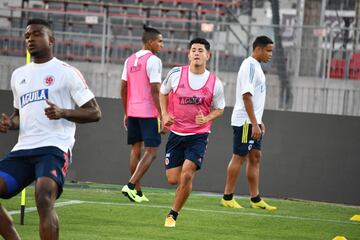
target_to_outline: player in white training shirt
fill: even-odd
[[[130,160],[130,172],[131,176],[128,183],[122,187],[122,193],[132,201],[138,202],[149,201],[149,199],[142,193],[140,183],[142,178],[151,165],[156,156],[157,149],[161,142],[160,131],[161,133],[160,125],[158,120],[160,116],[159,91],[161,82],[162,66],[162,61],[153,54],[159,53],[163,46],[162,34],[156,29],[144,26],[143,41],[143,48],[129,56],[125,62],[122,76],[121,93],[121,98],[124,110],[124,125],[127,130],[127,143],[131,145]],[[144,151],[142,155],[142,144],[144,147]]]
[[[82,123],[98,121],[102,115],[93,93],[89,89],[81,73],[75,68],[57,59],[53,55],[54,34],[49,23],[41,19],[33,19],[28,22],[25,32],[25,39],[26,47],[35,61],[15,70],[12,75],[11,84],[13,95],[14,112],[10,117],[3,113],[0,122],[0,132],[5,133],[9,130],[19,129],[18,142],[9,154],[0,161],[0,198],[10,198],[16,195],[24,188],[35,181],[35,198],[40,220],[39,225],[39,234],[41,239],[59,239],[59,227],[58,218],[54,208],[55,201],[61,195],[66,174],[71,156],[71,150],[75,141],[75,123]],[[20,239],[10,217],[0,204],[0,235],[6,239]]]
[[[265,132],[265,126],[262,121],[262,116],[264,111],[266,91],[265,76],[260,64],[260,62],[267,62],[272,58],[273,45],[273,41],[269,38],[265,36],[258,36],[253,43],[253,51],[251,56],[245,59],[241,65],[238,73],[236,91],[236,102],[232,113],[231,124],[233,128],[233,154],[228,166],[226,183],[223,197],[221,200],[221,204],[226,207],[237,208],[243,208],[233,198],[237,178],[240,173],[242,163],[247,160],[246,174],[247,176],[250,194],[250,206],[253,208],[265,209],[271,211],[276,209],[276,207],[269,205],[260,197],[259,190],[259,168],[261,156],[261,141],[262,137]]]

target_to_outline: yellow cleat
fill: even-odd
[[[231,208],[242,209],[243,207],[238,203],[237,203],[235,199],[229,200],[225,200],[222,198],[221,200],[221,204],[222,206]]]
[[[348,240],[343,236],[337,236],[332,239],[333,240]]]
[[[137,195],[139,198],[140,202],[149,202],[149,200],[144,194],[141,196]]]
[[[164,226],[167,227],[175,227],[176,223],[176,220],[171,216],[173,215],[168,215],[165,220],[165,222]]]
[[[262,209],[270,211],[274,211],[278,209],[276,208],[278,207],[272,206],[268,204],[263,200],[260,200],[260,202],[255,203],[251,201],[250,202],[251,208],[258,209]]]
[[[139,203],[140,202],[140,197],[136,194],[137,192],[136,190],[132,190],[126,185],[124,185],[121,191],[124,196],[128,197],[130,201]]]
[[[360,215],[359,214],[352,216],[353,217],[349,220],[354,221],[360,221]]]

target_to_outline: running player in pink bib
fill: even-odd
[[[75,68],[57,59],[53,55],[54,34],[49,23],[41,19],[31,19],[27,24],[24,36],[27,49],[33,58],[33,62],[17,69],[12,73],[11,86],[14,97],[13,101],[14,111],[10,117],[3,113],[0,122],[0,132],[5,133],[9,130],[19,129],[19,137],[17,143],[9,154],[0,160],[0,198],[11,198],[19,193],[24,188],[35,181],[35,198],[39,219],[39,227],[40,239],[51,239],[55,240],[59,238],[59,221],[55,209],[55,201],[61,195],[66,175],[71,159],[71,150],[75,141],[75,123],[83,123],[99,121],[101,112],[93,94],[88,87],[81,73]],[[0,235],[5,239],[20,239],[9,216],[4,208],[0,204]]]
[[[166,156],[165,160],[166,174],[168,182],[173,185],[177,185],[176,195],[171,209],[165,220],[165,227],[175,227],[177,216],[184,205],[192,190],[192,182],[196,171],[200,169],[203,161],[208,141],[212,121],[223,114],[225,103],[223,89],[221,82],[215,75],[206,69],[206,64],[210,57],[210,45],[207,40],[200,38],[195,38],[189,44],[189,50],[188,57],[190,62],[190,66],[175,67],[169,72],[160,89],[160,101],[163,120],[163,124],[171,130],[166,147]]]
[[[154,54],[159,52],[163,46],[163,42],[161,33],[155,29],[144,26],[143,43],[143,48],[130,56],[125,62],[122,76],[121,95],[124,111],[124,126],[126,127],[128,135],[127,140],[129,145],[131,145],[130,162],[130,171],[131,177],[127,185],[122,188],[122,193],[132,201],[137,202],[150,201],[141,191],[140,180],[148,169],[156,156],[157,149],[161,142],[160,132],[161,132],[159,119],[160,115],[159,92],[161,82],[162,66],[161,60]],[[141,156],[142,143],[145,148],[145,153]]]

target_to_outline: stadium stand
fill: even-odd
[[[349,69],[349,78],[353,80],[360,80],[360,53],[354,53],[352,56],[351,60],[350,58]]]
[[[37,17],[44,18],[51,22],[56,33],[61,33],[61,37],[57,41],[55,51],[58,56],[66,60],[71,60],[95,62],[101,61],[103,48],[107,51],[106,62],[121,63],[128,56],[130,48],[139,48],[144,24],[154,27],[161,31],[168,45],[160,55],[163,59],[164,65],[169,67],[187,63],[186,50],[186,44],[187,40],[196,36],[212,39],[214,37],[212,32],[201,32],[201,23],[215,23],[221,21],[227,21],[226,14],[226,8],[236,8],[240,6],[240,1],[216,1],[162,0],[105,0],[101,1],[95,0],[80,1],[76,0],[40,0],[32,4],[25,0],[21,6],[9,6],[11,13],[7,18],[12,29],[23,29],[26,19]],[[4,46],[1,51],[5,55],[15,56],[23,53],[24,49],[22,41],[18,34],[4,33],[0,39],[0,46]],[[219,56],[225,64],[221,65],[222,71],[237,70],[239,63],[232,63],[239,60],[239,56],[234,56],[224,51],[219,51]],[[106,46],[102,46],[102,36],[106,36]],[[21,14],[12,14],[20,11]]]
[[[344,79],[346,70],[345,69],[346,64],[346,60],[342,59],[339,59],[335,58],[331,60],[330,71],[330,78],[339,79]]]

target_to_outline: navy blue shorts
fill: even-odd
[[[262,138],[255,140],[251,138],[252,130],[252,124],[244,124],[242,127],[232,126],[233,130],[233,154],[239,155],[242,156],[246,156],[249,152],[252,148],[253,149],[261,150],[261,142]]]
[[[62,192],[66,174],[70,163],[70,152],[66,153],[56,147],[42,147],[38,148],[25,150],[20,150],[11,152],[4,158],[0,160],[0,176],[4,181],[8,190],[2,198],[10,198],[16,195],[35,180],[41,177],[48,177],[52,179],[57,183],[59,189],[58,196],[59,198]]]
[[[157,118],[142,118],[128,117],[128,129],[127,133],[128,133],[127,141],[129,145],[135,144],[135,143],[144,141],[144,146],[147,147],[157,147],[159,146],[161,142],[160,130],[160,123]]]
[[[166,169],[176,168],[174,167],[182,166],[184,161],[187,159],[193,162],[197,165],[197,169],[198,171],[201,167],[206,150],[208,142],[208,137],[209,133],[202,134],[198,134],[186,136],[181,136],[171,132],[169,136],[168,141],[166,145],[166,152],[165,165]]]

